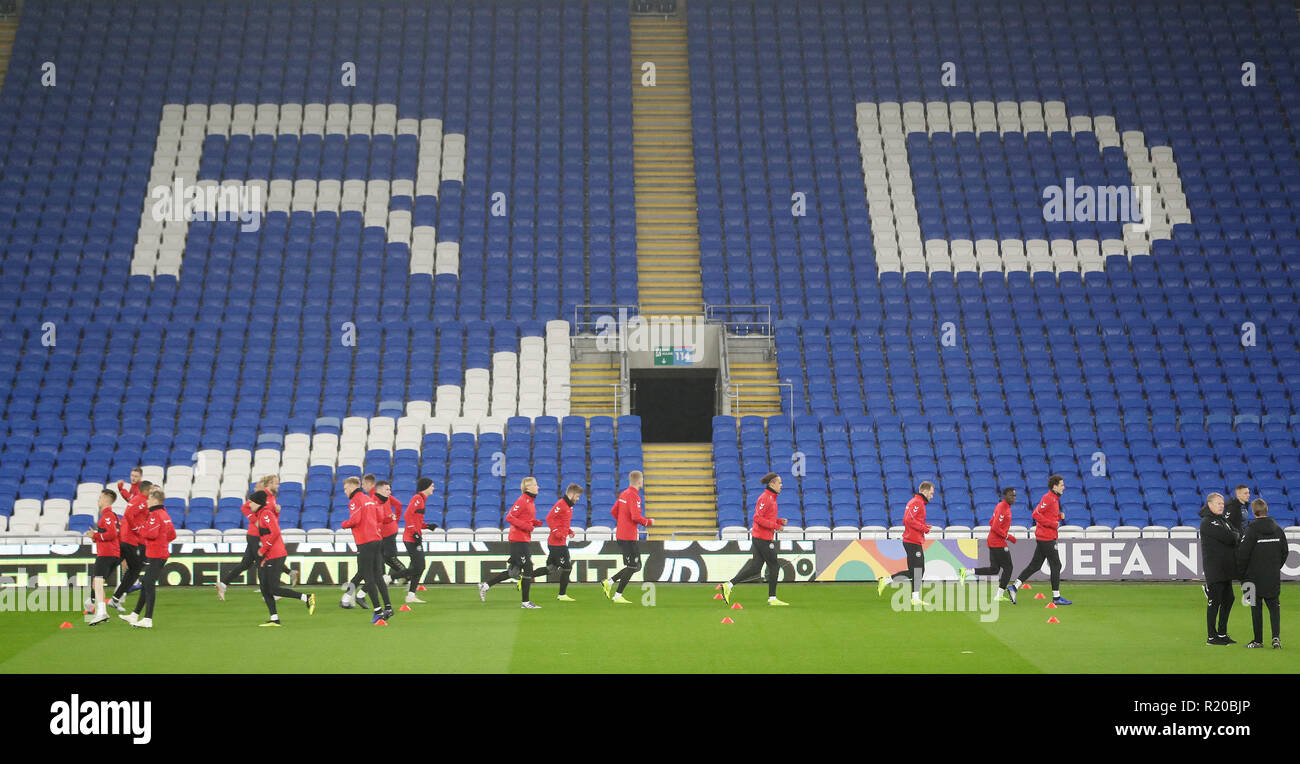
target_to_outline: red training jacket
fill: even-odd
[[[177,537],[172,520],[162,505],[149,508],[147,521],[141,533],[146,545],[146,557],[150,559],[167,559],[170,555],[170,543]]]
[[[987,542],[990,548],[1006,548],[1009,540],[1014,542],[1014,537],[1008,535],[1011,522],[1011,506],[1004,501],[1000,501],[996,506],[992,517],[989,523],[989,532]]]
[[[403,516],[405,527],[403,533],[403,541],[416,543],[416,535],[421,533],[427,526],[425,522],[426,504],[426,498],[423,493],[417,492],[410,500]]]
[[[998,502],[997,507],[993,508],[993,517],[989,518],[988,525],[988,546],[992,548],[1005,548],[1008,541],[1015,542],[1015,536],[1007,534],[1011,527],[1011,505],[1005,502]]]
[[[96,555],[103,557],[120,557],[120,544],[119,540],[120,530],[120,522],[118,517],[111,507],[102,510],[96,531],[92,538],[95,543]]]
[[[610,513],[616,520],[616,540],[637,540],[639,535],[639,526],[649,527],[654,521],[643,516],[641,499],[638,489],[629,486],[620,495]]]
[[[140,535],[148,519],[149,510],[147,506],[147,496],[139,494],[130,501],[124,511],[120,528],[120,543],[137,546],[143,544],[144,540]]]
[[[259,554],[266,560],[270,560],[285,557],[287,552],[284,546],[277,514],[268,504],[257,513],[257,523],[259,530]]]
[[[925,534],[931,531],[931,526],[926,523],[926,508],[927,500],[918,493],[907,503],[904,514],[904,523],[905,529],[902,540],[907,543],[918,544],[923,544]]]
[[[573,505],[568,502],[567,496],[562,496],[548,513],[546,522],[550,529],[547,541],[549,546],[567,546],[568,540],[573,534],[570,527],[573,510]]]
[[[512,542],[527,542],[531,540],[532,530],[544,524],[536,518],[534,498],[524,492],[506,514],[506,520],[510,525],[508,540]]]
[[[1042,498],[1032,514],[1035,524],[1035,539],[1048,541],[1056,540],[1060,523],[1060,512],[1059,497],[1053,492],[1049,490]]]
[[[246,517],[248,524],[247,535],[252,536],[256,538],[260,536],[258,513],[254,512],[250,501],[246,500],[240,509],[241,513]],[[267,501],[263,508],[274,510],[277,504],[275,495],[266,490]]]
[[[140,495],[139,482],[132,482],[127,488],[125,482],[118,480],[117,485],[118,491],[122,498],[128,502],[132,501],[135,497]]]
[[[352,529],[354,542],[358,547],[362,544],[380,540],[378,527],[379,521],[379,508],[377,503],[366,493],[359,489],[350,497],[349,506],[349,518],[342,523],[342,527]]]
[[[786,520],[778,517],[777,494],[766,487],[756,503],[751,536],[756,539],[767,540],[773,540],[776,532],[785,526]]]
[[[400,501],[390,494],[386,501],[382,501],[377,497],[373,497],[379,510],[379,527],[381,538],[388,538],[397,534],[399,530],[398,518],[402,516],[403,510]]]

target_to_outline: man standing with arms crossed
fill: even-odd
[[[1048,562],[1053,593],[1052,602],[1058,606],[1072,605],[1072,601],[1065,599],[1060,593],[1060,572],[1062,567],[1056,544],[1062,517],[1058,500],[1065,490],[1064,478],[1059,475],[1052,475],[1049,479],[1049,491],[1042,497],[1031,515],[1035,523],[1035,533],[1036,545],[1034,554],[1030,562],[1007,590],[1013,601],[1017,590],[1031,576],[1039,570],[1044,562]]]
[[[621,595],[625,588],[636,571],[640,570],[642,565],[637,545],[640,526],[649,527],[653,525],[653,520],[643,516],[640,490],[643,484],[643,474],[639,471],[631,471],[629,475],[629,487],[622,492],[611,511],[611,515],[616,519],[616,540],[622,552],[624,567],[611,578],[603,580],[602,585],[605,595],[617,604],[632,604]],[[618,585],[615,592],[615,581]]]

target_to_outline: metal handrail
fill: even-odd
[[[740,326],[747,327],[759,326],[761,330],[761,336],[771,336],[773,332],[772,309],[770,305],[754,304],[716,304],[712,305],[704,305],[705,321],[722,324],[727,329]],[[733,313],[742,311],[756,314],[755,320],[749,321],[735,321],[718,316],[718,312]],[[760,313],[764,314],[765,318],[760,320],[756,317]]]
[[[612,388],[612,396],[615,419],[619,416],[623,407],[622,394],[623,385],[620,383],[599,383],[595,384],[573,383],[571,382],[569,386],[570,390],[570,398],[572,401],[574,389],[597,390],[603,390]]]
[[[727,346],[727,332],[724,326],[724,330],[720,332],[720,358],[719,383],[721,391],[725,391],[721,397],[725,406],[724,414],[729,415],[731,407],[729,393],[731,389],[731,382],[729,358],[729,352]]]
[[[600,309],[604,314],[614,317],[621,326],[628,317],[640,315],[640,304],[579,304],[574,306],[573,320],[571,324],[571,336],[579,334],[589,327],[594,330],[597,324],[596,320],[578,321],[579,313],[588,314]]]

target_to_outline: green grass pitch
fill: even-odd
[[[429,603],[396,615],[389,627],[370,626],[367,613],[339,609],[337,587],[315,587],[320,606],[311,618],[299,602],[281,601],[282,629],[257,628],[267,615],[257,590],[233,586],[222,603],[211,588],[161,589],[153,631],[136,630],[114,617],[110,623],[90,628],[79,613],[0,612],[0,673],[98,674],[106,671],[105,649],[131,659],[110,669],[148,673],[394,673],[398,672],[689,673],[850,673],[854,672],[921,673],[1067,673],[1300,672],[1300,638],[1288,641],[1284,629],[1282,650],[1247,650],[1251,613],[1238,602],[1231,614],[1230,632],[1240,644],[1218,648],[1204,645],[1204,598],[1198,584],[1095,584],[1066,586],[1076,605],[1052,610],[1031,596],[1046,589],[1045,582],[1022,594],[1019,606],[1000,606],[996,622],[981,622],[978,612],[893,612],[889,592],[879,598],[872,584],[785,584],[779,592],[791,607],[768,608],[765,585],[751,584],[736,588],[741,611],[713,599],[714,585],[661,584],[654,590],[654,607],[639,605],[644,595],[638,582],[627,588],[631,606],[610,604],[596,585],[571,586],[575,604],[555,601],[556,586],[543,583],[533,589],[541,610],[523,611],[513,586],[497,586],[481,604],[474,587],[434,587],[420,595]],[[1286,584],[1282,594],[1284,626],[1299,619],[1300,584]]]

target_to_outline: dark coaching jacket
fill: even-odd
[[[1272,517],[1265,516],[1254,519],[1248,526],[1244,537],[1236,550],[1239,577],[1244,581],[1254,582],[1257,597],[1262,598],[1279,596],[1281,586],[1281,570],[1288,556],[1288,543],[1283,531]]]
[[[1238,536],[1223,516],[1212,513],[1207,506],[1203,506],[1199,513],[1202,518],[1200,533],[1204,577],[1207,584],[1230,581],[1237,577],[1235,550],[1238,544]]]

